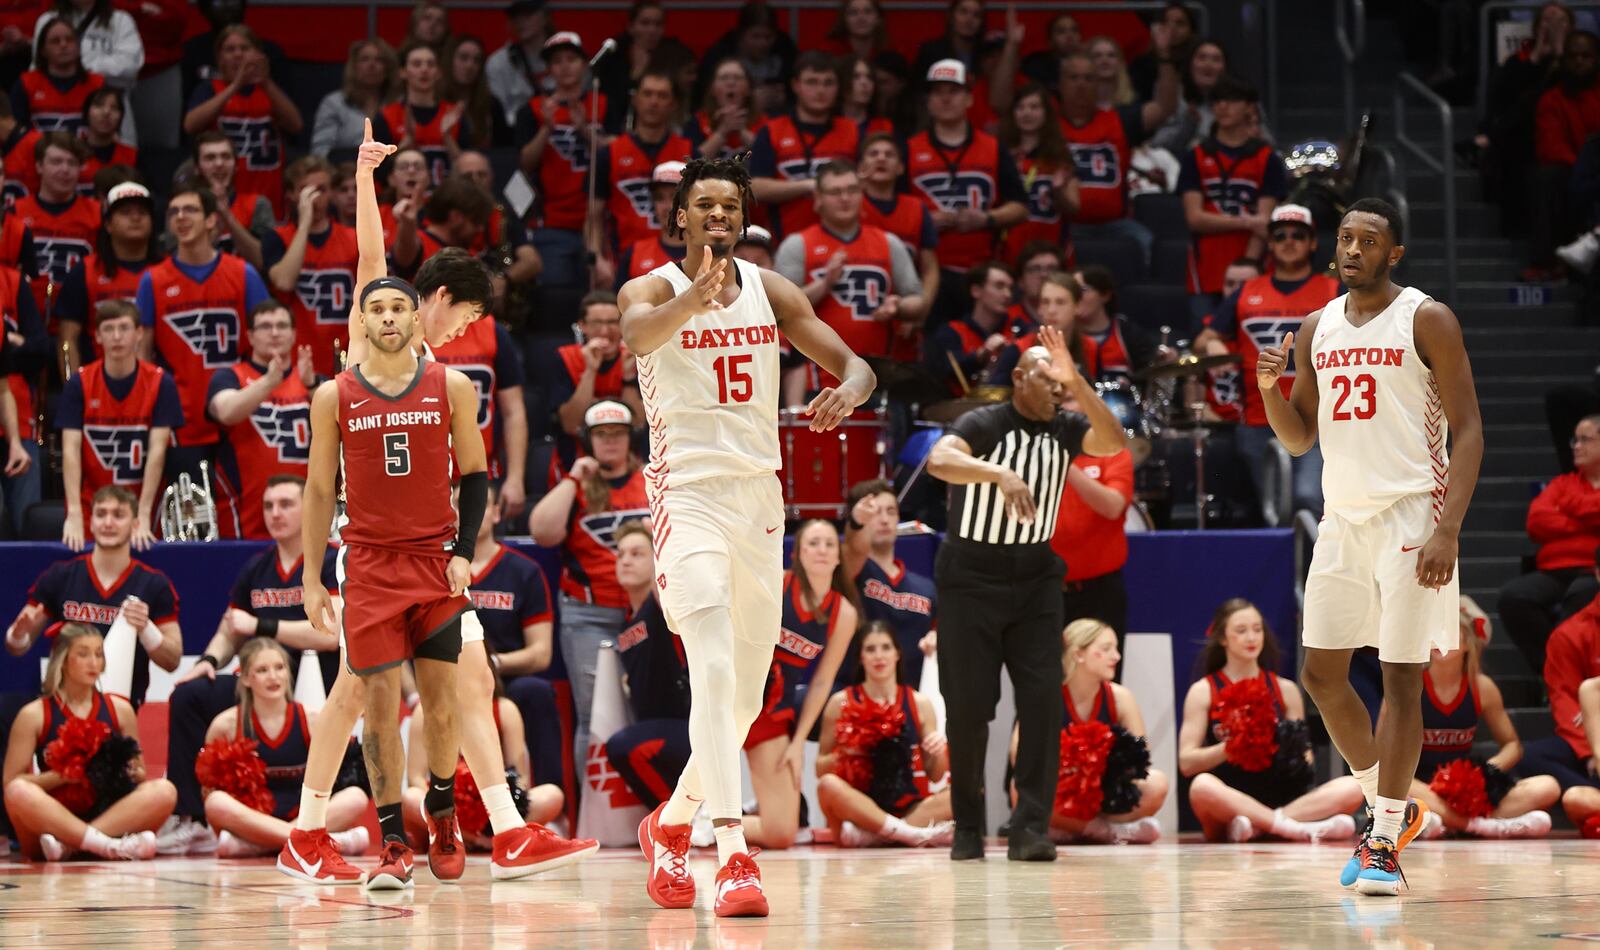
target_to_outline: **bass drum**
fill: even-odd
[[[1155,530],[1154,523],[1149,513],[1142,502],[1134,500],[1126,508],[1124,518],[1124,534],[1151,532]]]

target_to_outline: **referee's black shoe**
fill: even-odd
[[[951,861],[983,860],[984,856],[984,837],[979,831],[957,828],[954,834],[951,850]]]
[[[1028,828],[1014,827],[1008,843],[1008,859],[1014,861],[1050,862],[1057,860],[1057,847],[1048,837]]]

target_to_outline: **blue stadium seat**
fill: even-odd
[[[1189,231],[1183,208],[1182,196],[1175,194],[1143,194],[1133,198],[1133,218],[1146,226],[1157,240],[1168,238],[1188,238]]]

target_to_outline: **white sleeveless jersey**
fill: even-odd
[[[1325,509],[1353,523],[1365,522],[1404,496],[1431,492],[1435,521],[1442,510],[1448,465],[1447,426],[1433,373],[1421,360],[1414,338],[1414,313],[1429,297],[1420,290],[1408,287],[1380,314],[1361,327],[1353,326],[1345,317],[1347,294],[1324,306],[1311,346],[1318,390],[1318,436],[1324,461],[1323,482]]]
[[[730,258],[737,269],[741,292],[729,307],[696,313],[665,344],[637,359],[638,378],[649,428],[652,460],[645,470],[647,485],[658,491],[711,477],[771,474],[781,468],[777,427],[780,377],[777,321],[756,265]],[[650,272],[670,282],[675,293],[683,293],[693,282],[676,263],[668,263]]]

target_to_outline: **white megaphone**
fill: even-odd
[[[326,703],[326,691],[321,671],[319,651],[308,649],[303,651],[295,681],[294,700],[309,714],[315,715]]]
[[[130,696],[138,638],[131,624],[127,620],[120,609],[103,642],[105,664],[97,685],[101,692],[126,697]],[[128,601],[137,600],[131,596]]]
[[[577,837],[596,839],[604,847],[623,847],[637,843],[638,826],[648,812],[610,763],[605,751],[606,739],[632,722],[631,710],[623,694],[620,663],[611,641],[604,641],[598,654],[590,718],[590,732],[582,779]]]

